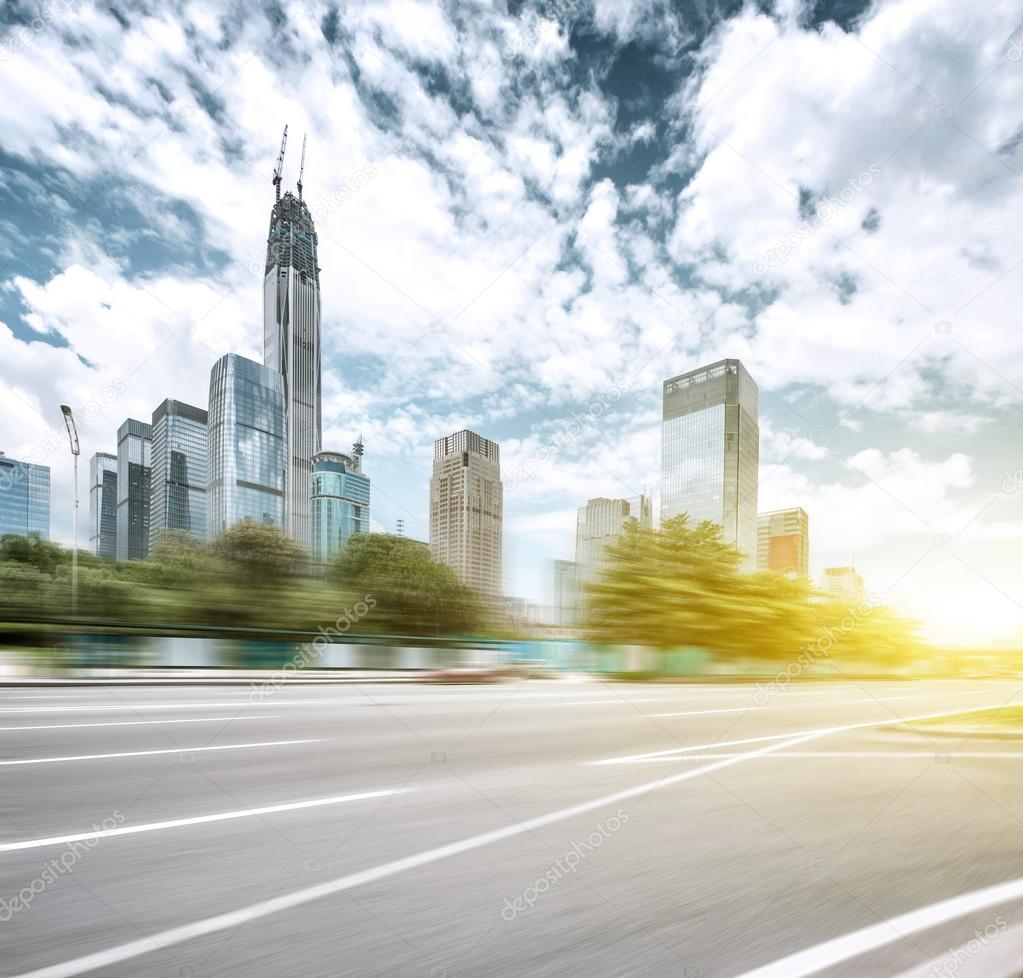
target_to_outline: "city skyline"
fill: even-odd
[[[1001,7],[930,21],[938,41],[917,59],[920,16],[852,4],[846,13],[745,10],[685,25],[698,56],[683,65],[656,58],[660,43],[683,30],[667,10],[567,14],[562,21],[492,12],[458,24],[492,54],[461,61],[448,11],[423,3],[413,29],[385,6],[350,5],[342,26],[291,3],[283,25],[259,10],[230,38],[193,3],[172,3],[173,16],[61,18],[0,64],[11,98],[2,109],[11,157],[6,200],[13,229],[0,300],[0,372],[8,454],[52,467],[52,538],[70,543],[71,476],[57,404],[73,403],[86,457],[111,450],[124,417],[146,418],[163,395],[202,405],[210,367],[227,351],[259,361],[269,178],[282,124],[309,135],[310,177],[306,191],[322,265],[323,445],[349,445],[362,426],[374,452],[374,523],[426,539],[431,440],[466,425],[501,443],[506,473],[525,472],[506,492],[506,592],[542,598],[543,561],[572,555],[575,508],[595,494],[626,498],[657,482],[659,382],[724,357],[742,359],[761,386],[761,510],[802,506],[814,525],[811,576],[854,561],[869,585],[938,640],[1005,640],[1022,634],[1023,574],[1014,555],[1023,532],[1023,463],[1016,451],[1023,354],[1014,321],[1020,298],[1011,215],[1023,202],[1011,175],[1017,78],[1003,44],[1016,27]],[[99,85],[87,49],[97,36],[113,51],[143,50],[163,86],[139,98],[130,61]],[[797,50],[813,51],[822,84],[813,93],[783,69]],[[183,56],[182,23],[214,73],[195,90]],[[820,93],[867,107],[870,126],[825,112]],[[891,68],[917,64],[926,92]],[[951,72],[935,60],[935,50],[959,52]],[[300,159],[291,151],[283,175],[293,186]],[[757,120],[784,113],[786,134]],[[56,140],[72,118],[82,140]],[[932,187],[948,187],[948,206],[935,207]],[[598,37],[608,50],[600,59],[582,37]],[[454,85],[438,88],[431,73],[444,69]]]

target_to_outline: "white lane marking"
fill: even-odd
[[[642,796],[709,773],[738,764],[747,759],[780,750],[833,733],[843,732],[847,727],[838,726],[796,735],[789,739],[739,756],[628,788],[584,802],[376,866],[215,916],[176,927],[121,945],[19,975],[12,978],[69,978],[213,933],[226,930],[345,891],[526,833],[633,798]],[[956,710],[938,716],[953,715],[964,711]],[[882,721],[867,725],[881,725]]]
[[[674,712],[654,714],[646,714],[651,718],[666,718],[673,717],[744,712],[755,712],[759,710],[765,709],[765,707],[748,706],[742,707]]]
[[[892,978],[938,978],[942,975],[957,978],[1020,978],[1020,963],[1023,959],[1023,925],[1017,925],[996,933],[975,931],[974,938],[956,948],[949,948],[936,957],[925,963],[900,972]],[[1003,929],[1007,925],[1002,918],[1001,923]]]
[[[271,814],[315,808],[387,796],[405,792],[410,789],[383,789],[378,790],[247,809],[242,809],[200,816],[118,827],[113,829],[99,830],[0,845],[0,853],[28,849],[149,832]]]
[[[916,759],[925,758],[933,760],[937,758],[947,759],[974,758],[1023,758],[1023,752],[998,751],[978,752],[967,752],[934,750],[925,752],[917,751],[887,752],[852,751],[798,751],[774,753],[763,756],[766,759],[805,758],[857,758],[861,759],[910,758]],[[740,753],[712,752],[708,751],[690,754],[690,760],[704,760],[746,756]],[[652,758],[644,763],[664,762],[670,758]],[[630,763],[640,763],[638,760]]]
[[[182,747],[124,752],[17,759],[9,760],[0,760],[0,766],[9,766],[83,761],[159,755],[248,749],[292,745],[322,742],[322,739],[299,739],[224,745],[193,747]]]
[[[680,747],[634,755],[619,756],[582,763],[591,766],[638,763],[643,763],[653,760],[671,761],[685,754],[704,751],[711,751],[719,748],[782,740],[789,737],[810,736],[824,732],[848,731],[881,726],[900,726],[925,720],[1003,708],[1004,704],[963,707],[952,710],[903,717],[897,716],[845,725],[839,727],[821,728],[814,730],[796,731],[780,734]]]
[[[280,715],[265,714],[258,716],[211,717],[143,720],[129,721],[116,721],[89,723],[68,723],[33,725],[0,726],[0,732],[39,730],[129,726],[149,726],[160,727],[171,724],[201,723],[210,722],[238,722],[279,718]]]
[[[126,703],[115,705],[69,706],[47,706],[16,708],[1,708],[0,713],[7,714],[77,712],[135,712],[149,710],[238,707],[258,706],[262,703],[243,703],[236,701],[199,701],[197,702],[167,703]],[[305,705],[308,701],[273,700],[269,695],[267,705]],[[333,703],[337,701],[319,701]]]
[[[900,915],[831,940],[742,974],[736,978],[807,978],[826,968],[840,964],[939,925],[951,922],[971,913],[1023,898],[1023,879],[1017,879],[961,895]]]

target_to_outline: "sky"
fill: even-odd
[[[1023,329],[1023,0],[774,0],[551,0],[543,3],[173,0],[14,0],[0,6],[0,450],[52,466],[52,537],[71,542],[72,474],[58,404],[74,406],[84,455],[115,450],[115,430],[127,416],[146,420],[166,396],[206,406],[210,365],[227,351],[261,360],[263,260],[281,129],[290,126],[284,188],[295,186],[302,135],[308,138],[304,191],[318,228],[323,312],[323,447],[346,450],[362,430],[376,527],[426,540],[432,440],[467,426],[500,443],[505,491],[505,592],[549,604],[552,558],[573,558],[576,508],[593,496],[659,495],[660,394],[663,379],[728,356],[741,359],[760,386],[760,511],[801,505],[811,516],[811,571],[854,562],[871,590],[943,644],[1023,640]]]

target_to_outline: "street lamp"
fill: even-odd
[[[68,434],[71,451],[74,463],[74,499],[73,524],[72,577],[72,617],[77,615],[77,557],[78,535],[78,510],[79,506],[78,489],[78,457],[80,453],[80,446],[71,406],[62,403],[61,408]]]

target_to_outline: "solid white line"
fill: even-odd
[[[991,706],[972,706],[932,713],[914,715],[905,717],[899,716],[813,730],[793,731],[788,733],[735,740],[713,742],[699,745],[687,746],[633,755],[611,757],[582,763],[592,766],[618,764],[641,763],[653,760],[671,761],[681,755],[689,753],[714,750],[718,748],[781,740],[788,737],[809,736],[831,732],[842,732],[873,727],[904,725],[920,721],[1002,708],[1005,703]]]
[[[70,978],[209,934],[226,930],[345,891],[526,833],[633,798],[638,797],[737,764],[751,757],[780,750],[833,733],[843,732],[847,727],[839,726],[801,734],[743,755],[638,785],[578,804],[386,863],[202,920],[172,928],[138,940],[20,975],[13,978]],[[886,721],[876,721],[866,726],[878,726]]]
[[[104,722],[6,726],[0,727],[0,731],[8,731],[63,729],[104,727],[138,726],[162,726],[170,724],[200,723],[211,722],[231,722],[260,720],[274,718],[279,718],[280,715],[264,715],[258,716],[215,717],[119,721]]]
[[[177,819],[67,835],[0,845],[0,852],[5,852],[43,847],[175,828],[320,807],[392,795],[403,792],[408,789],[384,789],[379,790],[248,809],[243,809],[203,816]]]
[[[942,924],[951,922],[971,913],[993,907],[1023,897],[1023,878],[957,896],[889,919],[791,955],[769,964],[744,973],[736,978],[806,978],[824,969],[844,962]]]
[[[860,759],[875,758],[881,759],[890,758],[927,758],[933,760],[939,756],[951,759],[968,758],[1023,758],[1023,752],[968,752],[931,750],[927,752],[915,751],[894,752],[844,751],[802,751],[782,752],[763,755],[764,759],[807,758],[856,758]],[[691,760],[704,760],[746,756],[739,753],[706,752],[691,755]],[[663,761],[668,759],[652,758],[649,762]]]
[[[245,707],[263,705],[246,702],[230,701],[209,701],[205,702],[161,703],[127,703],[115,705],[69,706],[47,706],[16,708],[0,708],[0,713],[6,714],[74,712],[132,712],[148,710],[202,708]],[[292,701],[276,700],[266,705],[305,705],[305,701]],[[271,699],[273,694],[267,694],[267,699]]]
[[[748,706],[732,708],[710,709],[652,714],[646,715],[651,718],[664,718],[713,714],[719,714],[741,712],[755,712],[759,710],[765,709],[765,707]]]
[[[300,739],[225,745],[194,747],[177,747],[173,748],[85,755],[62,756],[8,760],[0,760],[0,766],[10,766],[109,759],[131,757],[233,750],[303,744],[322,742],[322,739]]]

